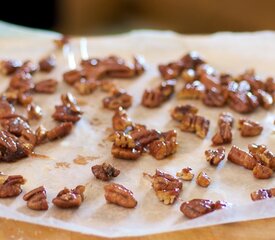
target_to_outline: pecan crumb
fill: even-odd
[[[58,193],[56,197],[52,200],[52,203],[56,206],[60,208],[74,208],[79,207],[84,200],[84,196],[85,186],[81,185],[78,185],[75,189],[71,189],[65,188]]]
[[[210,164],[211,165],[217,166],[225,157],[225,149],[224,147],[220,147],[215,150],[210,149],[205,151],[205,155],[206,159]]]
[[[14,175],[8,176],[1,173],[0,176],[0,198],[4,198],[15,197],[19,195],[22,192],[21,185],[25,184],[26,180],[20,175]]]
[[[136,207],[137,203],[137,202],[133,195],[133,192],[129,190],[123,186],[119,184],[114,183],[110,183],[110,184],[105,185],[104,189],[105,191],[105,198],[107,202],[112,203],[125,208],[132,208]]]
[[[94,165],[91,169],[93,173],[96,178],[101,180],[104,181],[108,181],[113,178],[118,176],[120,174],[120,170],[117,169],[110,164],[104,162],[103,164],[99,165]]]
[[[192,173],[192,168],[188,167],[185,168],[184,168],[179,172],[177,172],[176,176],[180,178],[185,181],[191,181],[193,179],[194,175],[193,171]]]
[[[200,172],[197,177],[196,180],[196,182],[199,186],[204,187],[208,187],[210,185],[211,181],[211,180],[208,175],[204,172]]]
[[[46,210],[48,209],[48,205],[46,191],[44,187],[43,186],[39,186],[41,187],[36,188],[31,191],[27,193],[23,196],[23,200],[27,201],[27,205],[30,209],[37,210]]]

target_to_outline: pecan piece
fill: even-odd
[[[224,106],[227,100],[227,98],[222,91],[217,88],[212,87],[211,89],[207,89],[204,94],[203,97],[203,103],[208,106],[216,107],[220,107]]]
[[[39,65],[40,71],[45,72],[50,72],[54,69],[56,65],[56,61],[55,57],[51,55],[52,56],[49,56],[44,58],[39,61]]]
[[[114,117],[113,115],[112,121],[113,129],[117,131],[123,131],[127,129],[125,128],[132,127],[132,125],[133,125],[131,120],[128,116],[127,113],[122,109],[124,108],[118,108],[115,112]]]
[[[48,210],[48,205],[46,191],[44,187],[43,186],[39,186],[41,187],[36,188],[31,191],[27,193],[23,196],[23,200],[27,201],[27,205],[30,209],[35,210],[41,211],[42,210]]]
[[[57,88],[58,82],[56,80],[52,79],[49,79],[41,81],[37,83],[36,83],[34,87],[34,91],[38,93],[43,93],[50,94],[55,92]]]
[[[68,135],[71,131],[73,127],[73,123],[69,122],[64,122],[66,123],[61,123],[61,124],[46,132],[47,140],[48,138],[50,142],[51,141],[61,138],[62,138]]]
[[[241,135],[241,136],[246,137],[251,137],[260,135],[263,129],[263,128],[260,124],[260,123],[255,121],[243,118],[242,117],[239,121],[239,128]]]
[[[15,115],[15,110],[14,106],[7,101],[5,100],[0,100],[0,119],[7,118],[11,117]]]
[[[253,169],[253,175],[258,179],[268,179],[272,177],[273,171],[272,169],[266,166],[259,164],[257,164]]]
[[[240,165],[246,168],[247,169],[251,170],[256,166],[257,162],[257,161],[253,156],[253,155],[244,151],[237,147],[238,146],[233,145],[229,153],[228,154],[227,159],[232,162],[238,165]]]
[[[29,106],[28,104],[27,111],[28,115],[28,119],[40,119],[42,116],[42,110],[40,106],[32,104],[30,104]]]
[[[26,72],[21,71],[16,73],[11,77],[9,85],[9,89],[18,90],[25,92],[33,89],[34,87],[34,85],[32,77],[30,73],[26,73]]]
[[[75,83],[80,81],[82,77],[82,73],[78,70],[72,70],[65,72],[63,75],[63,79],[66,83],[70,85],[74,85]]]
[[[12,59],[8,60],[1,60],[0,63],[0,72],[1,72],[5,75],[9,75],[14,73],[22,66],[22,62],[18,60],[15,60]]]
[[[205,151],[205,155],[206,159],[210,164],[211,165],[217,166],[225,157],[225,149],[224,147],[220,147],[215,150],[210,149]]]
[[[256,191],[251,193],[251,199],[254,201],[261,200],[269,198],[271,198],[275,197],[275,188],[270,188],[272,189],[260,189]]]
[[[191,105],[179,105],[181,106],[177,106],[172,110],[171,115],[172,118],[177,121],[181,121],[183,120],[185,115],[188,114],[194,115],[197,114],[198,110],[199,109]]]
[[[184,168],[179,172],[177,172],[176,176],[180,178],[185,181],[191,181],[193,179],[194,175],[193,171],[192,173],[192,168],[188,167],[185,168]]]
[[[52,200],[52,203],[56,206],[60,208],[65,208],[63,209],[71,208],[75,208],[79,207],[84,200],[84,196],[85,186],[81,185],[78,185],[75,189],[71,189],[65,188],[58,193],[56,197]]]
[[[125,208],[132,208],[136,207],[137,203],[137,202],[133,195],[133,192],[129,190],[123,186],[119,184],[113,183],[111,183],[104,186],[105,194],[105,198],[108,203],[112,203]]]
[[[233,120],[234,122],[232,115],[229,113],[222,113],[219,115],[218,126],[218,130],[216,134],[212,137],[212,143],[215,147],[215,145],[220,145],[230,143],[232,142],[232,132]]]
[[[225,208],[231,206],[231,204],[224,201],[218,201],[214,202],[210,200],[204,199],[193,199],[193,200],[182,203],[180,210],[186,217],[191,219],[196,218],[214,211],[217,210]]]
[[[4,198],[15,197],[19,195],[22,191],[21,186],[22,185],[27,181],[20,175],[13,175],[9,176],[1,174],[0,175],[0,198]]]
[[[149,178],[152,183],[152,187],[154,190],[159,200],[166,204],[166,205],[173,204],[178,197],[182,189],[182,182],[178,179],[171,175],[166,173],[159,170],[156,170],[156,174],[152,176],[146,173],[142,174],[145,176],[149,177]]]
[[[117,90],[117,89],[113,91],[112,96],[108,97],[105,97],[102,102],[103,102],[103,106],[108,109],[115,110],[121,107],[125,109],[129,108],[132,104],[132,96],[127,93],[123,90]]]
[[[120,174],[120,170],[117,169],[110,164],[104,162],[103,164],[99,165],[93,165],[91,169],[93,173],[96,178],[101,180],[104,181],[108,181],[113,178],[118,176]]]
[[[191,83],[186,83],[182,89],[177,93],[177,97],[180,99],[199,99],[203,97],[205,89],[204,85],[199,81],[195,81]]]
[[[114,157],[117,158],[130,160],[134,160],[138,159],[141,155],[141,150],[137,148],[126,148],[118,147],[114,145],[113,146],[111,152]]]
[[[171,130],[169,131],[161,134],[161,135],[160,139],[156,140],[155,140],[148,145],[149,152],[152,156],[158,160],[164,159],[166,157],[175,153],[176,152],[178,143],[177,142],[177,134],[175,130]]]
[[[229,106],[234,110],[237,112],[242,113],[248,113],[252,112],[259,106],[259,102],[257,97],[250,92],[234,92],[236,93],[229,92]]]
[[[199,186],[204,187],[208,187],[210,185],[211,181],[211,180],[208,175],[204,172],[200,172],[197,177],[196,180],[196,182]]]
[[[266,109],[270,109],[274,104],[274,100],[271,94],[261,89],[258,89],[255,94],[258,98],[259,102],[262,107]]]

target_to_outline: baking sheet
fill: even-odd
[[[110,237],[135,236],[212,225],[222,223],[265,218],[275,216],[274,199],[256,202],[250,201],[250,193],[260,188],[270,188],[275,186],[275,179],[259,180],[254,178],[252,172],[225,160],[217,167],[212,167],[205,160],[203,152],[211,146],[211,138],[216,130],[219,112],[232,110],[225,108],[208,108],[197,101],[172,99],[157,109],[146,109],[140,105],[141,97],[145,88],[156,86],[161,82],[157,68],[157,64],[175,60],[191,50],[197,50],[212,65],[219,70],[237,74],[248,68],[254,67],[260,76],[275,76],[275,34],[271,32],[245,33],[240,34],[222,33],[205,36],[182,36],[171,32],[137,31],[126,34],[115,36],[88,38],[87,46],[89,56],[104,57],[114,54],[130,60],[133,55],[139,55],[145,58],[146,71],[140,78],[129,80],[116,80],[117,84],[134,96],[134,103],[128,112],[133,121],[163,131],[177,128],[177,123],[170,118],[170,110],[178,104],[193,104],[199,108],[199,114],[210,119],[210,130],[206,139],[202,140],[192,134],[178,131],[179,148],[177,153],[167,159],[159,161],[146,154],[136,161],[113,159],[111,152],[111,142],[105,141],[110,129],[113,112],[102,108],[101,100],[107,94],[97,91],[88,96],[78,96],[73,89],[62,82],[62,73],[69,68],[67,55],[62,52],[56,52],[58,67],[48,75],[39,73],[35,75],[35,81],[53,77],[60,81],[57,94],[49,95],[36,94],[33,100],[43,108],[44,116],[40,122],[30,122],[33,127],[42,124],[49,129],[56,124],[51,117],[55,105],[60,102],[60,94],[69,91],[81,99],[84,115],[68,137],[36,148],[36,153],[48,155],[49,159],[29,158],[13,163],[0,163],[0,171],[10,174],[22,174],[28,181],[23,187],[23,193],[17,198],[0,200],[0,216],[84,233]],[[203,170],[213,179],[211,185],[207,188],[198,187],[194,181],[183,183],[183,190],[178,201],[173,206],[167,206],[157,200],[149,181],[142,176],[143,172],[154,174],[156,168],[175,175],[181,168],[191,166],[196,174]],[[49,202],[64,186],[72,188],[79,184],[86,184],[85,200],[79,209],[67,210],[58,209],[51,204],[47,212],[38,212],[28,209],[22,198],[23,194],[42,184],[47,190]],[[123,185],[133,191],[139,205],[134,209],[125,209],[105,202],[103,186],[107,183],[96,180],[90,170],[91,166],[104,162],[105,160],[121,170],[121,174],[112,181]],[[52,35],[40,37],[10,38],[0,39],[0,57],[37,60],[53,51]],[[235,126],[233,131],[234,144],[246,150],[249,143],[267,144],[271,151],[275,152],[274,115],[274,107],[268,112],[259,108],[254,114],[245,115],[264,124],[264,131],[259,137],[241,138]],[[205,198],[213,200],[223,200],[233,203],[232,208],[218,211],[193,220],[186,219],[179,210],[180,203],[194,198]],[[72,53],[77,64],[80,60],[80,39],[73,39]],[[0,91],[4,90],[7,85],[7,78],[1,76]],[[78,155],[90,158],[81,164],[75,160]],[[233,112],[237,121],[241,115]],[[226,152],[231,148],[227,145]]]

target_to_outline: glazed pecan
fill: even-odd
[[[41,187],[36,188],[31,191],[27,193],[23,196],[23,200],[27,201],[27,205],[30,209],[34,210],[38,210],[38,211],[42,210],[46,210],[48,209],[48,205],[46,191],[44,187],[43,186],[39,186]]]
[[[149,144],[155,140],[159,139],[161,137],[161,133],[155,130],[150,130],[146,128],[146,126],[138,124],[135,124],[131,130],[130,129],[129,134],[135,143],[135,146],[144,148],[145,147]]]
[[[39,61],[39,67],[40,71],[45,72],[49,72],[53,70],[56,66],[56,60],[54,56],[50,55],[50,56],[44,58]]]
[[[250,92],[229,92],[229,96],[228,94],[229,100],[229,106],[234,110],[237,112],[242,113],[248,113],[252,112],[259,106],[259,102],[257,97]]]
[[[144,176],[150,177],[149,178],[152,183],[152,187],[154,190],[159,200],[166,204],[166,205],[173,204],[178,197],[182,189],[182,182],[178,179],[171,175],[166,173],[159,170],[156,170],[156,174],[152,176],[144,172]]]
[[[77,81],[74,85],[75,90],[76,89],[78,93],[82,95],[86,95],[92,93],[95,89],[96,91],[97,85],[98,87],[98,82],[96,80],[92,79],[87,80],[83,78],[78,82]]]
[[[229,113],[221,113],[219,116],[218,124],[218,128],[217,132],[212,138],[212,143],[215,147],[215,145],[220,145],[230,143],[232,142],[232,132],[233,120],[234,122],[232,115]]]
[[[149,152],[152,156],[158,160],[164,159],[166,157],[175,153],[176,152],[178,143],[177,142],[177,134],[175,130],[171,130],[167,132],[161,133],[160,139],[156,140],[155,140],[148,145]]]
[[[17,72],[23,72],[31,74],[34,74],[38,69],[38,65],[35,63],[34,63],[29,60],[26,60],[28,61],[23,62],[22,66],[19,68]]]
[[[113,178],[118,176],[120,174],[120,170],[117,169],[110,164],[104,162],[103,164],[99,165],[93,165],[91,169],[93,173],[96,178],[101,180],[104,181],[108,181]]]
[[[135,160],[140,157],[142,152],[141,149],[137,148],[126,148],[118,147],[114,145],[113,146],[111,152],[114,157],[117,158],[131,160]]]
[[[205,151],[205,155],[206,159],[210,164],[211,165],[217,166],[225,157],[225,149],[224,147],[220,147],[215,150],[210,149]]]
[[[15,110],[14,106],[7,101],[5,100],[0,100],[0,119],[7,118],[11,117],[15,115]]]
[[[191,219],[196,218],[214,211],[217,210],[230,206],[232,204],[226,203],[228,202],[220,201],[214,202],[210,200],[204,199],[193,199],[193,200],[182,203],[180,210],[186,217]]]
[[[181,77],[185,83],[191,83],[195,81],[197,76],[196,75],[196,71],[193,69],[185,69],[187,70],[183,70],[181,74]]]
[[[1,60],[0,63],[0,72],[4,74],[5,75],[9,75],[14,73],[22,66],[22,62],[18,60],[12,59],[8,59],[10,60]]]
[[[191,181],[193,179],[194,175],[193,171],[192,173],[192,168],[188,167],[185,168],[184,168],[179,172],[177,172],[176,176],[180,178],[185,181]]]
[[[130,134],[127,134],[123,132],[116,132],[110,136],[110,140],[114,142],[114,146],[124,148],[133,148],[137,146],[136,142],[135,141]]]
[[[251,137],[260,135],[263,129],[263,128],[260,124],[260,123],[255,121],[244,118],[241,118],[239,121],[239,127],[238,125],[241,135],[241,136],[246,137]]]
[[[9,85],[9,89],[18,90],[25,92],[33,89],[34,87],[34,85],[32,77],[30,73],[27,73],[23,71],[21,71],[16,73],[11,77]]]
[[[132,208],[136,207],[137,203],[137,202],[133,195],[133,192],[129,190],[123,186],[119,184],[113,183],[111,183],[104,186],[105,194],[105,198],[108,203],[112,203],[125,208]]]
[[[72,85],[73,85],[81,80],[82,76],[82,75],[81,71],[77,70],[72,70],[65,72],[63,75],[63,79],[67,84]]]
[[[265,90],[269,93],[271,94],[275,92],[275,82],[274,78],[270,77],[268,77],[265,82]]]
[[[237,147],[238,146],[233,145],[230,151],[227,156],[228,160],[238,165],[240,165],[246,168],[247,169],[251,170],[256,166],[257,162],[257,161],[253,156],[253,155],[244,151]]]
[[[68,135],[71,131],[73,127],[73,123],[71,122],[64,122],[50,130],[46,132],[46,136],[49,141],[52,141],[57,139],[62,138]]]
[[[113,115],[112,121],[113,129],[117,131],[123,131],[127,129],[128,127],[132,127],[133,125],[131,120],[128,116],[126,112],[121,108],[118,108],[115,112],[114,117]]]
[[[258,98],[259,102],[262,107],[266,109],[270,109],[274,104],[274,100],[272,94],[273,93],[269,93],[261,89],[259,89],[254,93]]]
[[[58,193],[56,197],[52,200],[52,203],[56,206],[60,208],[66,208],[64,209],[71,208],[75,208],[79,207],[84,200],[84,196],[85,186],[81,185],[78,185],[75,189],[71,189],[65,188]]]
[[[205,88],[203,84],[199,81],[195,81],[191,83],[186,83],[182,89],[177,93],[177,97],[180,99],[199,99],[203,97],[204,95]]]
[[[220,114],[218,120],[218,126],[220,126],[225,123],[230,125],[232,128],[234,121],[234,119],[231,113],[227,112],[224,112]]]
[[[273,171],[272,169],[266,166],[260,164],[256,164],[256,165],[253,169],[253,174],[256,178],[261,179],[267,179],[272,177]]]
[[[203,103],[208,106],[215,107],[221,107],[225,105],[227,100],[227,95],[226,97],[223,91],[218,89],[219,88],[210,88],[212,89],[208,89],[204,92],[203,99]]]
[[[270,188],[272,189],[260,189],[256,191],[251,193],[251,199],[254,201],[261,200],[269,198],[271,198],[275,197],[275,188]]]
[[[132,96],[127,93],[123,90],[119,90],[117,89],[113,91],[112,96],[106,97],[103,100],[103,107],[108,109],[115,110],[121,107],[125,109],[129,108],[132,104]]]
[[[39,81],[41,82],[36,83],[34,87],[34,91],[38,93],[45,93],[50,94],[55,92],[57,88],[58,82],[56,80],[52,79],[46,79],[48,80]]]
[[[28,104],[27,111],[28,115],[28,119],[40,119],[42,116],[42,110],[40,106],[32,104],[30,104],[29,106]]]
[[[47,139],[47,131],[43,126],[39,126],[36,130],[35,132],[36,138],[36,144],[38,145],[44,143]]]
[[[21,185],[25,184],[26,180],[20,175],[13,175],[9,176],[1,174],[0,175],[0,198],[4,198],[15,197],[19,195],[22,192]]]
[[[208,175],[204,172],[200,172],[197,177],[196,180],[196,182],[199,186],[204,187],[208,187],[210,185],[211,181],[211,180]]]
[[[197,114],[198,110],[199,109],[191,105],[180,105],[178,106],[177,106],[172,110],[171,115],[173,119],[177,121],[181,121],[183,120],[185,115],[189,114],[193,115]]]

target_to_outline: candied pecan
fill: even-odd
[[[197,76],[196,77],[196,73],[194,69],[185,69],[187,70],[183,70],[181,74],[181,77],[185,83],[191,83],[195,81]]]
[[[180,99],[199,99],[203,97],[205,89],[204,85],[199,81],[195,81],[191,83],[186,83],[182,89],[177,93],[177,97]]]
[[[181,106],[177,106],[172,110],[171,115],[174,120],[178,121],[182,121],[184,119],[184,115],[189,114],[193,115],[197,114],[198,110],[197,108],[191,105],[179,105]]]
[[[14,106],[7,101],[5,100],[0,100],[0,119],[7,118],[11,117],[15,115],[15,110]]]
[[[36,138],[36,144],[38,145],[46,141],[44,140],[47,140],[47,131],[43,126],[39,126],[36,130],[35,132]]]
[[[132,208],[136,207],[137,203],[137,202],[133,195],[133,192],[129,190],[123,186],[119,184],[113,183],[111,183],[104,186],[105,194],[105,198],[108,203],[112,203],[125,208]]]
[[[260,189],[256,191],[251,193],[251,199],[254,201],[261,200],[269,198],[271,198],[275,197],[275,188],[270,188],[272,189]]]
[[[244,151],[237,147],[238,146],[233,145],[229,153],[228,154],[227,159],[232,162],[238,165],[240,165],[246,168],[247,169],[251,170],[256,166],[257,162],[257,160],[251,154]]]
[[[208,106],[216,107],[220,107],[224,106],[227,100],[227,99],[224,95],[222,91],[218,89],[213,87],[214,88],[208,89],[204,92],[203,99],[203,103]]]
[[[124,65],[116,63],[107,63],[109,64],[104,64],[105,68],[106,66],[106,72],[108,77],[115,78],[130,78],[135,77],[135,70],[130,68],[129,66]]]
[[[138,57],[134,57],[133,60],[133,62],[135,74],[137,76],[141,75],[145,70],[143,65]]]
[[[4,198],[15,197],[19,195],[22,191],[21,186],[22,185],[27,181],[20,175],[13,175],[9,176],[1,174],[0,175],[0,198]]]
[[[55,44],[56,48],[61,49],[66,45],[69,43],[69,37],[67,36],[61,35],[63,36],[61,36],[58,38],[53,40],[54,44]]]
[[[165,80],[173,79],[178,78],[181,73],[183,69],[183,67],[181,63],[179,62],[172,62],[166,65],[164,65],[162,64],[158,66],[159,71],[161,75]]]
[[[50,56],[44,58],[39,61],[39,67],[40,71],[45,72],[51,72],[56,66],[56,60],[54,56],[50,55]]]
[[[39,105],[30,104],[29,106],[28,104],[27,111],[28,115],[28,119],[40,119],[42,116],[42,111],[41,107],[37,106]]]
[[[218,201],[214,202],[210,200],[204,199],[193,199],[193,200],[182,203],[180,210],[186,217],[191,219],[196,218],[214,211],[217,210],[225,208],[231,206],[231,204],[224,201]]]
[[[275,92],[275,82],[274,78],[270,77],[268,77],[265,82],[265,89],[268,93],[273,94],[271,93]]]
[[[196,180],[196,182],[199,186],[204,187],[208,187],[210,185],[211,181],[211,180],[208,175],[204,172],[200,172],[197,177]]]
[[[39,82],[35,84],[34,91],[38,93],[48,93],[46,94],[54,93],[56,91],[58,82],[56,80],[52,79],[46,79],[48,80],[44,80]]]
[[[73,123],[71,122],[64,122],[50,130],[46,132],[47,138],[48,139],[51,141],[58,139],[58,138],[62,138],[68,135],[71,131],[73,127]]]
[[[253,169],[253,174],[256,178],[261,179],[267,179],[272,177],[273,171],[272,169],[266,166],[260,164],[256,164],[256,165]]]
[[[176,176],[182,179],[183,180],[187,181],[191,181],[193,179],[194,175],[193,171],[192,173],[192,168],[188,167],[185,167],[187,168],[183,168],[180,172],[177,172]]]
[[[215,150],[210,149],[205,151],[205,156],[207,161],[212,165],[217,166],[225,157],[225,149],[224,147],[220,147]]]
[[[156,174],[152,176],[144,172],[144,176],[150,177],[149,178],[152,183],[152,187],[154,190],[159,200],[163,202],[167,205],[172,204],[173,204],[178,197],[182,188],[182,182],[178,179],[171,175],[166,173],[159,170],[156,170]]]
[[[112,121],[113,129],[117,131],[122,131],[126,130],[127,127],[132,127],[132,125],[133,125],[131,120],[128,116],[126,112],[126,111],[123,110],[123,108],[118,108],[115,112],[114,117],[113,115]]]
[[[176,152],[178,143],[177,142],[177,134],[175,130],[171,130],[167,132],[161,133],[160,139],[156,140],[155,140],[148,145],[149,152],[152,156],[158,160],[164,159],[166,157],[175,153]]]
[[[9,75],[15,73],[17,69],[18,70],[22,65],[22,62],[18,60],[10,59],[8,60],[1,60],[0,63],[0,72],[1,72],[6,75]]]
[[[254,93],[258,98],[259,102],[262,107],[266,109],[270,109],[274,104],[274,100],[271,94],[261,89],[259,89]]]
[[[75,83],[80,81],[82,77],[82,73],[78,70],[72,70],[65,72],[63,75],[63,79],[66,83],[70,85],[74,85]]]
[[[86,95],[92,93],[97,88],[98,84],[96,80],[92,79],[87,80],[83,78],[82,77],[78,83],[77,81],[74,85],[75,90],[76,89],[78,93],[82,95]]]
[[[192,51],[188,53],[181,58],[180,61],[186,70],[187,69],[191,69],[189,68],[195,69],[205,62],[197,52],[193,51]]]
[[[114,145],[113,146],[111,152],[114,157],[117,158],[131,160],[135,160],[141,156],[141,150],[137,148],[126,148],[118,147]]]
[[[38,69],[38,65],[34,63],[29,60],[26,61],[22,63],[24,64],[18,69],[18,72],[23,72],[31,74],[35,73]]]
[[[263,129],[263,127],[258,122],[244,118],[241,118],[239,121],[239,128],[241,135],[241,136],[246,137],[251,137],[260,135]]]
[[[14,117],[5,119],[1,121],[1,125],[3,128],[4,129],[18,137],[21,136],[23,130],[30,130],[30,126],[26,119],[22,118],[24,117],[18,116],[20,117]]]
[[[136,145],[135,141],[130,134],[127,134],[123,132],[116,132],[110,136],[110,139],[114,142],[114,146],[124,148],[133,148],[137,146],[137,143]]]
[[[234,119],[231,113],[227,112],[224,112],[220,114],[219,117],[218,122],[218,126],[220,126],[224,123],[226,123],[230,125],[232,128],[234,121]]]
[[[229,106],[234,110],[237,112],[242,113],[249,113],[253,111],[259,106],[259,102],[257,97],[250,92],[229,92]]]
[[[110,164],[104,162],[103,164],[99,165],[93,165],[91,169],[93,173],[96,178],[101,180],[104,181],[108,181],[113,178],[118,176],[120,174],[120,170],[117,169]]]
[[[15,90],[19,90],[23,92],[29,91],[30,90],[34,88],[34,85],[32,77],[30,74],[31,73],[21,72],[23,71],[16,73],[11,77],[9,85],[9,88]]]
[[[114,90],[112,94],[112,96],[106,97],[103,100],[103,106],[108,109],[115,110],[121,107],[125,109],[129,108],[132,104],[132,96],[127,93],[123,90]]]
[[[136,146],[141,147],[145,147],[149,144],[155,140],[159,139],[161,135],[158,131],[154,130],[148,130],[145,126],[137,124],[135,124],[135,126],[129,131],[129,135],[131,136],[134,141]]]
[[[64,209],[71,208],[75,208],[79,207],[84,200],[84,196],[85,186],[81,185],[78,185],[75,189],[71,189],[65,188],[58,193],[56,197],[52,200],[52,203],[56,206],[60,208],[66,208]]]
[[[238,77],[240,80],[244,80],[248,82],[252,90],[264,89],[264,82],[262,81],[256,76],[255,71],[254,69],[247,69],[245,72]]]
[[[234,122],[232,115],[229,113],[221,113],[219,116],[218,124],[218,128],[217,132],[212,138],[212,144],[214,145],[218,145],[230,143],[232,142],[232,132],[233,120]]]
[[[30,209],[35,210],[46,210],[48,209],[48,205],[46,191],[44,187],[43,186],[39,186],[41,187],[36,188],[31,191],[27,193],[23,196],[23,200],[27,201],[27,205]]]

